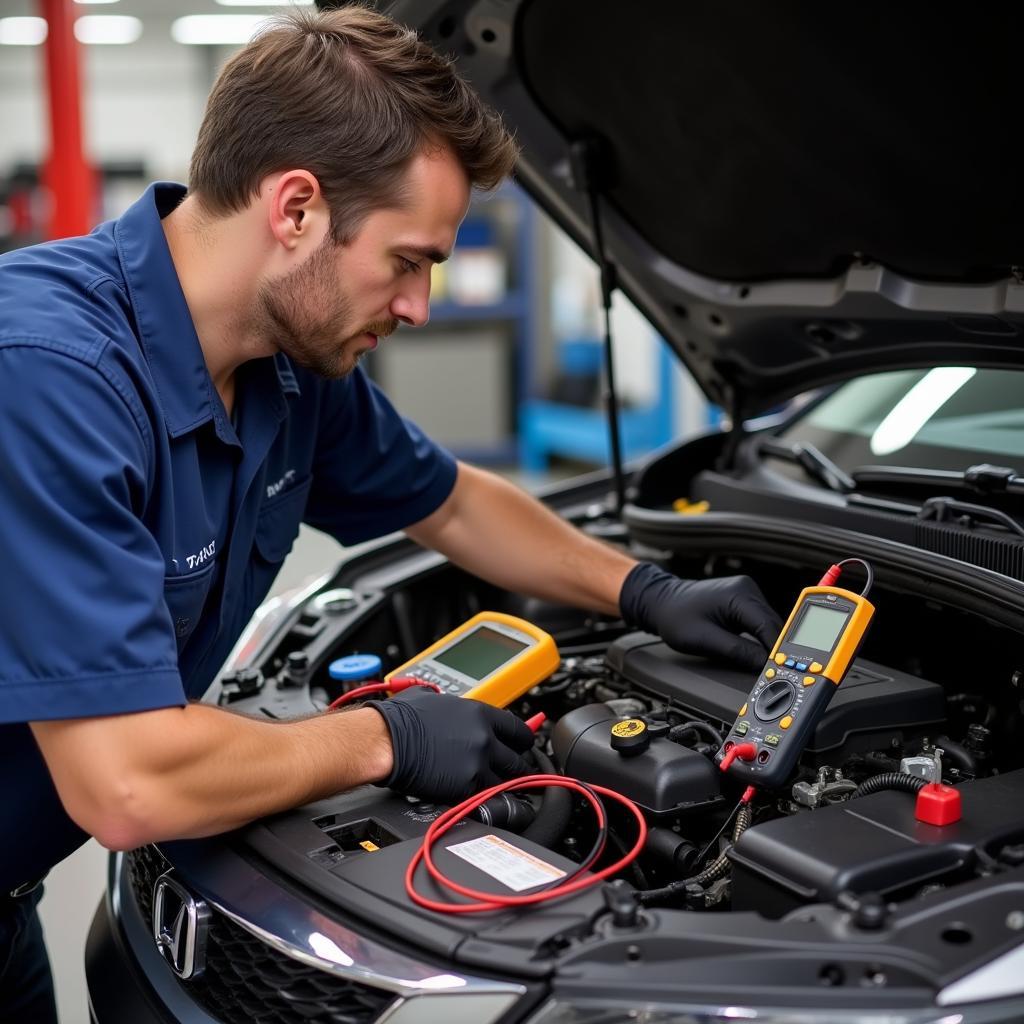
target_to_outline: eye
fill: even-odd
[[[421,264],[405,257],[399,256],[398,259],[403,272],[414,273],[419,270]]]

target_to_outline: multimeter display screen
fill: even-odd
[[[480,680],[524,650],[528,645],[487,627],[479,627],[467,636],[433,657],[436,662],[447,666],[475,680]]]
[[[820,651],[831,651],[849,616],[848,612],[816,605],[809,605],[789,638],[789,642]]]

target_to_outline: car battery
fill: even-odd
[[[883,896],[908,895],[923,885],[969,874],[978,862],[979,852],[995,856],[1004,846],[1024,842],[1024,770],[963,783],[957,787],[962,797],[962,819],[940,828],[915,819],[916,796],[904,791],[886,791],[778,819],[747,829],[729,853],[733,874],[733,908],[779,917],[805,904],[834,901],[840,892],[877,893]]]

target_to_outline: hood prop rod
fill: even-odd
[[[603,397],[608,423],[611,460],[614,482],[617,513],[621,521],[625,500],[625,489],[619,425],[619,403],[615,383],[611,321],[612,294],[617,285],[614,266],[608,260],[604,245],[603,230],[598,199],[599,188],[604,182],[599,163],[600,147],[598,139],[575,140],[570,147],[570,161],[573,188],[587,196],[593,243],[593,254],[600,271],[601,296],[604,313],[604,343],[606,386]]]

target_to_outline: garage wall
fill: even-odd
[[[162,34],[148,25],[142,38],[130,46],[94,46],[81,48],[84,109],[83,113],[87,155],[95,161],[144,160],[152,178],[180,179],[184,175],[215,69],[224,56],[220,48],[180,46],[166,39],[167,25]],[[47,111],[44,95],[43,47],[0,47],[0,169],[21,162],[37,163],[46,157],[47,144]]]

